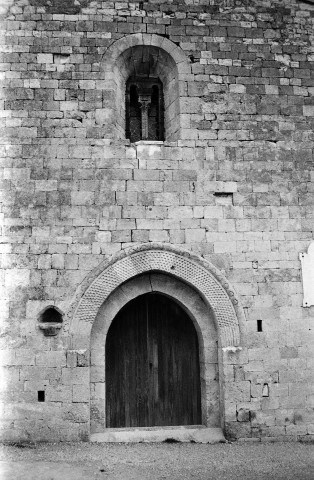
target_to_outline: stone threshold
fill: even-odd
[[[222,429],[220,428],[207,427],[199,425],[193,425],[191,426],[157,427],[118,428],[107,428],[104,432],[92,434],[90,438],[90,442],[105,443],[129,443],[152,442],[188,442],[209,444],[222,443],[226,442]]]

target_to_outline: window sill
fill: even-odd
[[[133,143],[136,145],[160,145],[164,144],[164,141],[160,141],[146,140],[141,140]]]

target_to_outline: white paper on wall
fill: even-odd
[[[314,305],[314,240],[310,245],[308,249],[308,253],[300,253],[299,257],[301,261],[302,272],[303,292],[303,307],[309,307]]]

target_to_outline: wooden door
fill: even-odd
[[[189,425],[201,424],[199,357],[197,335],[192,320],[177,303],[162,294],[150,293],[138,297],[126,305],[113,320],[108,332],[106,346],[106,427],[131,427]]]

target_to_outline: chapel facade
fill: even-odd
[[[103,1],[79,0],[11,0],[1,5],[4,42],[2,57],[2,202],[1,217],[2,319],[1,352],[4,379],[1,395],[1,439],[5,441],[154,441],[177,437],[186,441],[221,441],[225,438],[313,440],[314,432],[314,175],[313,171],[314,83],[314,2],[294,0],[187,0]]]

